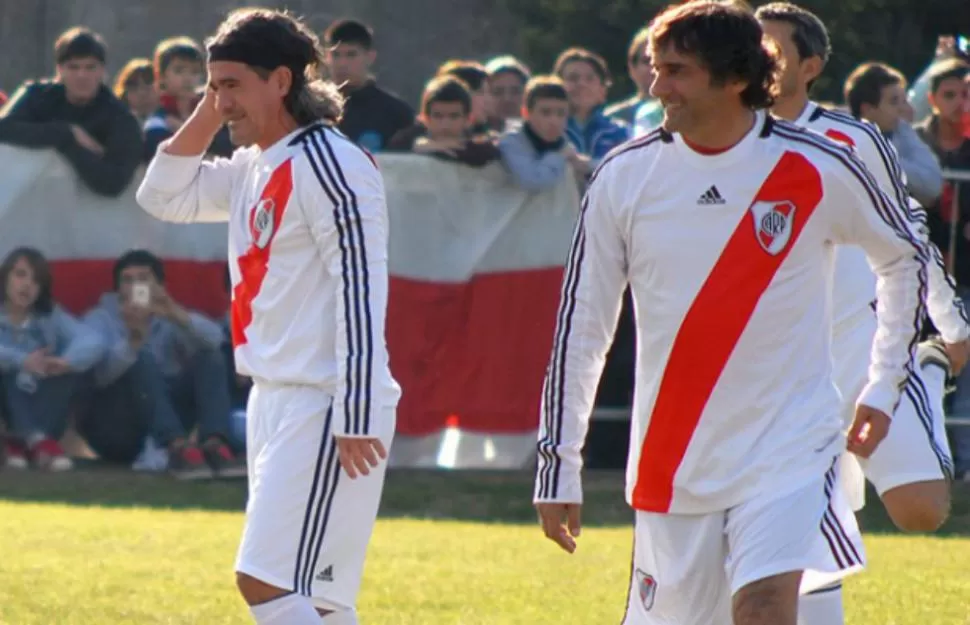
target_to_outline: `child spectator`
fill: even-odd
[[[472,94],[467,85],[459,79],[449,74],[433,78],[424,89],[421,108],[421,121],[423,132],[414,140],[412,151],[462,163],[474,167],[482,167],[500,158],[500,151],[491,135],[473,136],[469,133],[472,126]]]
[[[904,118],[906,99],[906,79],[899,71],[885,64],[872,62],[863,64],[852,71],[844,85],[844,96],[853,117],[871,122],[892,142],[898,154],[899,160],[907,179],[909,192],[924,206],[932,206],[940,196],[943,183],[941,169],[935,155]]]
[[[116,97],[127,106],[142,128],[150,116],[154,113],[158,106],[158,96],[155,89],[153,66],[151,60],[144,58],[132,58],[119,73],[116,79],[113,90]]]
[[[603,109],[611,79],[607,64],[603,58],[588,50],[580,48],[570,48],[561,53],[554,66],[554,72],[564,83],[569,98],[570,116],[567,127],[567,137],[579,153],[589,156],[593,169],[611,149],[631,138],[629,128],[623,124],[612,120],[604,115]]]
[[[155,50],[153,60],[154,79],[159,96],[159,109],[145,122],[145,161],[151,161],[161,143],[172,136],[190,116],[200,99],[200,89],[204,88],[205,74],[205,62],[201,46],[189,37],[177,37],[160,41]],[[223,156],[231,156],[233,149],[224,127],[214,139],[208,153]]]
[[[604,114],[615,121],[625,124],[637,135],[649,133],[663,122],[663,110],[658,100],[648,94],[654,78],[654,74],[647,48],[649,40],[649,28],[645,27],[635,34],[628,49],[627,60],[628,73],[636,89],[636,93],[628,98],[606,108]]]
[[[67,428],[70,406],[80,381],[80,375],[92,367],[104,354],[104,347],[97,334],[56,305],[52,299],[52,278],[47,260],[37,249],[22,247],[11,252],[0,266],[0,356],[0,387],[13,436],[6,440],[6,467],[25,470],[30,462],[43,470],[62,471],[72,469],[72,462],[58,442]]]
[[[409,105],[395,95],[379,86],[371,72],[371,68],[377,57],[373,31],[369,26],[354,20],[337,20],[329,26],[324,35],[327,63],[333,81],[339,86],[345,102],[338,128],[352,140],[373,153],[381,152],[396,133],[413,125],[416,116]]]
[[[568,96],[561,80],[554,76],[537,76],[527,83],[525,93],[524,122],[519,129],[507,132],[501,139],[499,146],[504,162],[519,186],[532,191],[538,191],[556,186],[571,164],[574,171],[588,171],[589,158],[578,154],[573,146],[564,138],[569,114]]]
[[[104,196],[116,197],[122,194],[129,185],[139,164],[143,148],[141,132],[135,119],[128,109],[103,83],[107,48],[101,37],[88,29],[75,27],[62,34],[55,43],[56,79],[51,81],[28,81],[21,85],[0,113],[0,142],[31,148],[55,148],[69,161],[82,181],[94,192]]]
[[[223,335],[219,324],[198,313],[185,310],[164,289],[164,268],[160,259],[143,249],[126,253],[115,262],[114,273],[115,292],[103,295],[98,307],[88,313],[84,320],[97,330],[107,348],[106,356],[94,367],[95,391],[91,410],[79,430],[94,451],[108,461],[131,463],[150,442],[168,449],[168,470],[181,479],[243,475],[246,469],[229,446],[230,399],[226,381],[226,363],[221,351]],[[189,435],[197,425],[201,449],[189,441]]]
[[[509,130],[507,126],[508,121],[519,118],[524,109],[524,95],[526,86],[531,77],[529,70],[524,64],[514,57],[510,56],[500,56],[491,60],[486,64],[485,68],[488,75],[487,86],[486,112],[490,129],[499,133]]]
[[[452,59],[443,64],[436,73],[436,77],[451,76],[459,79],[465,84],[471,95],[471,123],[469,129],[470,135],[484,135],[490,132],[488,121],[487,100],[486,89],[488,78],[488,73],[483,65],[474,61]]]

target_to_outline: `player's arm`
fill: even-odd
[[[160,145],[138,189],[136,197],[139,204],[145,211],[160,220],[172,222],[218,222],[228,220],[230,206],[230,192],[233,179],[234,162],[227,159],[204,161],[205,152],[221,126],[222,120],[215,108],[213,91],[209,89],[190,117],[172,138]]]
[[[600,378],[617,323],[627,279],[626,244],[610,198],[609,169],[595,175],[584,199],[566,266],[551,359],[543,386],[538,441],[538,466],[534,497],[546,535],[568,551],[574,550],[579,527],[579,508],[583,500],[581,481],[582,458],[581,454]],[[563,526],[563,516],[568,516],[568,528]]]
[[[946,271],[942,256],[937,248],[929,240],[929,232],[927,226],[927,216],[922,206],[909,195],[906,176],[895,148],[877,128],[867,124],[866,128],[869,141],[860,141],[857,146],[860,156],[872,174],[878,185],[898,206],[900,211],[908,213],[913,232],[918,235],[928,251],[927,272],[928,279],[926,305],[929,316],[947,344],[959,343],[970,337],[970,325],[961,300],[955,292],[955,283]]]
[[[383,180],[378,168],[362,150],[342,140],[324,137],[309,142],[297,181],[303,210],[322,257],[327,259],[329,274],[338,284],[335,306],[331,312],[336,326],[336,358],[340,367],[339,384],[333,402],[332,428],[341,446],[341,461],[352,477],[358,472],[367,475],[367,466],[374,466],[387,454],[379,440],[393,424],[381,422],[391,413],[385,403],[388,396],[384,374],[388,367],[385,339],[385,319],[388,295],[388,220]]]
[[[924,314],[927,250],[917,230],[922,226],[906,208],[882,191],[869,171],[852,150],[840,150],[839,162],[826,182],[826,194],[835,210],[835,240],[839,243],[857,244],[862,247],[877,278],[876,296],[877,330],[873,343],[868,382],[859,397],[856,421],[850,431],[849,450],[863,456],[871,455],[888,428],[888,418],[894,413],[901,390],[910,373],[920,324]],[[867,438],[866,427],[872,430]]]

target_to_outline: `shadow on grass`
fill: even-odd
[[[21,502],[121,508],[138,507],[178,510],[189,509],[241,513],[246,503],[246,480],[180,482],[165,476],[139,474],[94,463],[82,463],[75,472],[54,475],[31,472],[0,471],[0,500]],[[381,508],[381,518],[425,519],[508,524],[535,523],[535,514],[532,504],[533,476],[531,472],[438,471],[395,469],[388,472]],[[583,516],[584,525],[591,527],[630,527],[634,515],[623,499],[623,473],[618,471],[588,471],[584,479],[585,501]],[[952,517],[940,531],[942,535],[970,536],[970,483],[954,484]],[[874,492],[869,491],[867,506],[859,517],[865,531],[873,533],[896,533]]]

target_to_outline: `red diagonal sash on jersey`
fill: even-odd
[[[687,313],[676,335],[641,449],[637,478],[632,495],[632,507],[644,511],[667,512],[671,504],[674,478],[718,379],[758,302],[787,256],[822,197],[821,179],[815,168],[801,154],[785,153],[768,176],[729,240]],[[785,224],[790,215],[793,223]]]
[[[265,186],[257,204],[251,208],[247,220],[252,242],[244,254],[237,259],[241,280],[233,290],[233,299],[231,309],[231,326],[233,345],[238,347],[247,343],[245,332],[252,320],[252,303],[259,293],[268,270],[272,242],[278,230],[291,195],[293,186],[291,161],[288,159],[274,170]]]
[[[825,136],[838,142],[842,143],[851,147],[855,147],[855,141],[849,136],[837,130],[833,129],[829,129],[824,132]]]

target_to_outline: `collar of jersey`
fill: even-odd
[[[798,117],[793,123],[798,126],[805,128],[808,127],[809,123],[819,107],[819,105],[813,101],[809,100]]]
[[[272,145],[259,153],[258,160],[267,164],[272,164],[282,160],[289,156],[293,150],[290,144],[294,137],[298,134],[305,131],[307,127],[300,127],[280,139]]]
[[[681,135],[677,133],[672,135],[674,148],[681,158],[701,168],[718,168],[734,164],[748,157],[762,133],[765,122],[765,112],[758,110],[755,114],[755,121],[748,133],[735,145],[726,151],[712,155],[706,155],[697,152],[685,144]]]

